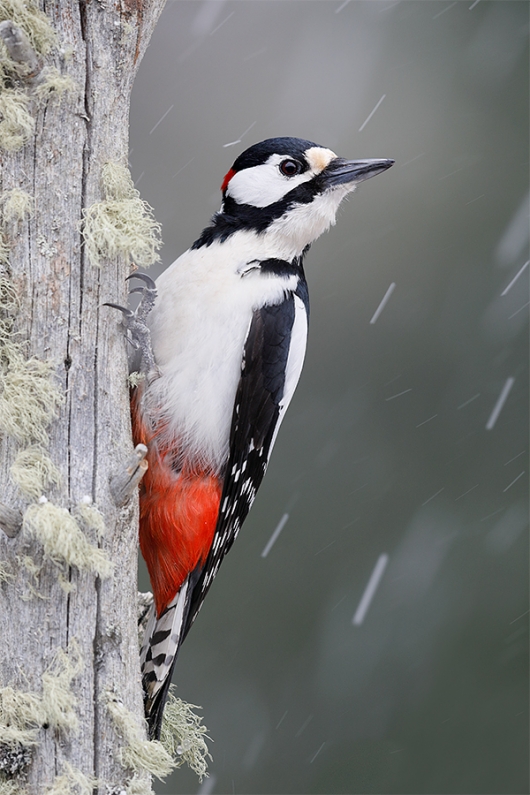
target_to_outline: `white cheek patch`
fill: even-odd
[[[240,204],[245,204],[261,208],[274,204],[299,185],[310,180],[324,169],[335,156],[331,150],[318,147],[313,147],[304,152],[310,167],[307,171],[293,177],[286,177],[279,171],[279,165],[283,160],[288,159],[288,155],[272,154],[266,163],[239,171],[230,179],[227,189],[227,194]]]
[[[236,202],[262,208],[281,200],[283,196],[304,182],[308,181],[315,175],[310,171],[289,178],[282,175],[279,169],[279,164],[286,159],[285,155],[275,155],[270,157],[266,163],[244,169],[233,176],[228,185],[227,192]]]

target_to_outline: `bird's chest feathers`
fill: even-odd
[[[154,355],[163,375],[150,388],[149,405],[158,411],[168,431],[191,455],[218,469],[226,460],[235,394],[240,376],[244,343],[254,311],[262,305],[281,303],[287,291],[296,289],[298,277],[263,274],[251,257],[236,257],[213,246],[187,252],[158,279],[159,297],[150,319]]]

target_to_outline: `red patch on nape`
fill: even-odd
[[[224,178],[223,182],[221,186],[221,191],[224,193],[227,188],[228,184],[236,172],[235,170],[231,168],[227,173]]]

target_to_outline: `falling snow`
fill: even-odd
[[[520,276],[525,270],[530,263],[530,260],[525,262],[525,263],[522,267],[513,278],[501,294],[502,297],[507,294],[513,285],[517,281]]]
[[[274,544],[278,538],[282,530],[287,522],[289,518],[289,514],[285,513],[282,517],[280,521],[274,531],[271,537],[263,550],[260,557],[264,558],[267,557]]]
[[[506,381],[497,401],[489,418],[486,425],[486,429],[489,430],[493,429],[505,403],[512,388],[515,380],[512,376]]]
[[[386,305],[392,294],[396,286],[396,283],[391,283],[379,305],[371,319],[369,324],[375,324],[375,323]]]
[[[382,554],[378,559],[366,587],[356,611],[351,622],[358,627],[363,623],[367,612],[374,597],[389,560],[388,554]]]
[[[386,96],[386,94],[383,94],[383,95],[377,103],[371,112],[363,123],[359,129],[360,133],[368,123],[382,103]]]

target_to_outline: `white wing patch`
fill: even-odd
[[[303,302],[298,296],[294,295],[295,316],[291,334],[291,342],[286,366],[284,392],[280,404],[280,414],[269,451],[269,458],[275,443],[278,432],[284,416],[293,396],[300,377],[305,356],[308,330],[308,320],[306,308]]]

